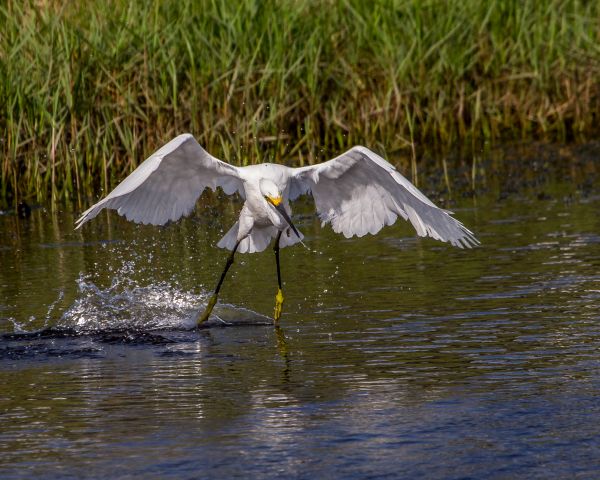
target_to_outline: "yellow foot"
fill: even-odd
[[[284,297],[281,289],[278,289],[277,296],[276,294],[275,300],[276,300],[274,312],[274,323],[277,325],[281,316],[283,303],[284,301]]]
[[[202,315],[198,317],[197,322],[197,326],[199,326],[206,321],[207,321],[216,303],[218,298],[216,294],[213,294],[210,298],[204,311]]]

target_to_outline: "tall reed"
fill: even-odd
[[[583,140],[597,133],[600,67],[600,3],[577,0],[422,0],[364,2],[359,0],[275,0],[234,2],[222,0],[156,0],[152,2],[92,0],[88,2],[8,0],[0,9],[0,200],[11,204],[23,197],[34,201],[75,199],[81,205],[90,197],[110,188],[153,150],[178,133],[191,131],[210,152],[226,160],[240,164],[271,160],[297,165],[319,161],[360,142],[389,155],[404,154],[415,176],[418,159],[425,150],[443,154],[458,147],[474,152],[490,142],[538,139],[556,141]]]

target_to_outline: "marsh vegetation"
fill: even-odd
[[[240,2],[175,0],[147,2],[104,1],[78,2],[23,2],[10,0],[0,7],[0,183],[2,203],[16,204],[19,199],[87,202],[87,197],[113,186],[146,156],[179,132],[190,131],[214,154],[230,162],[244,164],[270,160],[298,165],[319,161],[354,144],[363,143],[406,164],[414,175],[423,152],[435,152],[436,162],[457,149],[468,154],[495,143],[515,140],[582,141],[597,133],[600,63],[600,3],[573,0],[469,1],[255,1]]]

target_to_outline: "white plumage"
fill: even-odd
[[[388,162],[367,148],[356,146],[336,158],[320,164],[298,168],[268,163],[244,167],[235,167],[219,160],[207,153],[189,133],[175,138],[149,157],[106,197],[85,211],[77,221],[77,228],[96,216],[103,208],[116,209],[119,214],[137,223],[161,225],[189,214],[204,189],[221,187],[227,194],[239,193],[245,201],[239,219],[220,241],[218,246],[232,250],[239,241],[238,251],[252,253],[264,250],[279,231],[283,232],[280,242],[281,247],[292,245],[300,241],[303,235],[294,233],[292,223],[287,221],[284,214],[291,215],[289,203],[303,194],[312,194],[322,224],[330,223],[334,231],[348,237],[378,233],[384,226],[393,224],[399,216],[411,222],[418,235],[430,237],[460,247],[471,247],[480,243],[462,223],[450,216],[450,212],[438,208]],[[268,198],[281,198],[281,207],[277,210]]]

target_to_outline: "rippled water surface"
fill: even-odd
[[[461,201],[455,209],[457,217],[473,229],[483,243],[479,249],[461,250],[427,239],[416,239],[406,223],[386,228],[379,235],[348,240],[320,227],[307,204],[294,217],[309,249],[299,246],[281,251],[286,298],[280,331],[269,324],[277,285],[273,252],[239,256],[222,290],[221,302],[208,329],[193,330],[194,318],[218,277],[226,255],[214,245],[225,228],[229,228],[238,205],[224,202],[225,217],[219,218],[209,206],[179,223],[161,229],[130,224],[114,214],[100,216],[80,231],[73,231],[73,215],[37,209],[27,221],[11,215],[0,215],[0,478],[599,478],[600,462],[600,197],[567,192],[531,198],[525,196]]]

